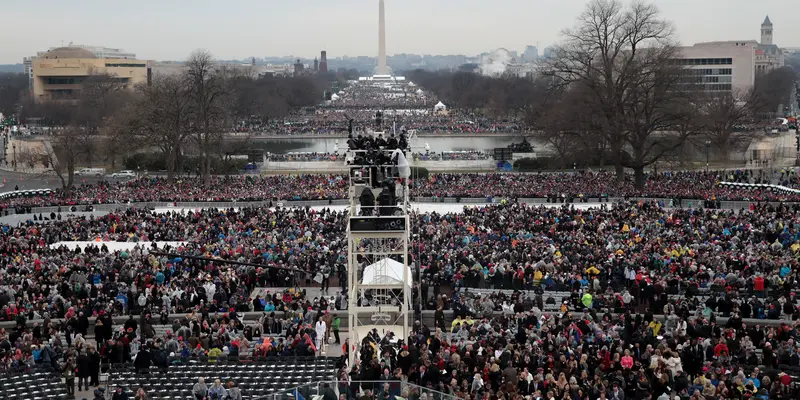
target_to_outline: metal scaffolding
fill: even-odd
[[[405,339],[409,336],[413,278],[410,268],[409,249],[410,232],[409,227],[409,216],[408,179],[399,178],[394,164],[376,165],[362,161],[367,158],[359,155],[360,151],[350,150],[347,156],[349,167],[349,195],[348,250],[348,299],[350,347],[348,361],[350,366],[358,356],[362,341],[373,328],[381,335],[391,332],[399,339]],[[391,160],[391,151],[381,150],[387,154],[384,160]]]

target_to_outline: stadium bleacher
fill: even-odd
[[[184,364],[174,364],[169,367],[168,373],[159,372],[156,367],[151,367],[149,375],[136,373],[132,364],[120,364],[111,366],[109,380],[109,387],[114,388],[118,386],[132,398],[136,390],[142,386],[152,400],[193,399],[191,389],[200,377],[210,384],[219,378],[223,383],[230,381],[235,382],[242,392],[243,398],[252,400],[289,398],[293,388],[313,382],[334,381],[337,357],[293,357],[289,358],[240,356],[225,360],[221,359],[214,363],[197,361]]]
[[[36,365],[27,372],[15,374],[0,374],[0,399],[51,400],[71,399],[64,384],[59,374],[55,372],[52,368]]]

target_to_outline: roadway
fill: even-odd
[[[49,188],[53,189],[61,187],[61,183],[57,176],[50,174],[43,175],[41,174],[32,174],[0,169],[0,192],[14,191],[16,187],[20,190],[33,189],[42,189]],[[103,179],[95,177],[75,177],[75,186],[85,183],[90,184],[96,183]]]

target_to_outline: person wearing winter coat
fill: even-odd
[[[198,378],[198,382],[193,386],[192,393],[196,400],[205,400],[208,395],[208,387],[204,382],[204,378],[200,377],[202,378]]]
[[[209,388],[208,392],[208,396],[212,399],[216,399],[223,400],[227,394],[227,391],[223,385],[222,387],[221,381],[217,378],[211,388]]]
[[[229,381],[227,385],[228,387],[228,395],[230,400],[243,400],[243,397],[240,389],[231,381]]]
[[[85,351],[81,351],[80,355],[78,356],[76,361],[77,367],[76,375],[78,378],[78,390],[81,390],[82,386],[86,392],[89,390],[89,379],[91,375],[91,360],[88,355]]]

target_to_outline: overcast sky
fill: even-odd
[[[136,53],[139,59],[182,60],[194,49],[205,48],[221,59],[289,55],[312,57],[325,48],[330,57],[377,54],[378,0],[140,0],[129,2],[110,0],[4,0],[0,6],[0,63],[20,63],[23,57],[69,42],[119,48]],[[501,47],[522,52],[526,45],[539,45],[540,50],[558,40],[561,29],[572,26],[588,0],[386,0],[387,53],[446,54],[474,55]],[[793,0],[654,0],[665,18],[674,22],[682,44],[704,41],[751,39],[760,40],[760,23],[768,13],[773,23],[775,43],[785,47],[800,46],[800,24],[796,24],[797,3]]]

